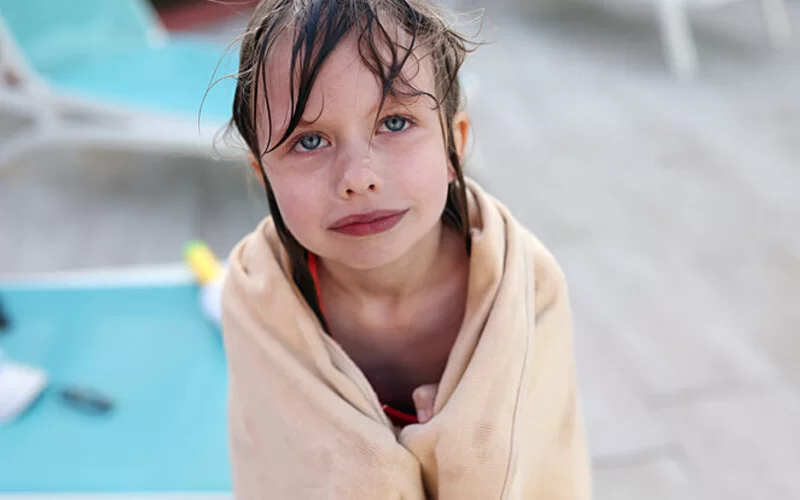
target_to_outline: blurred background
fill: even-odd
[[[468,169],[553,251],[566,271],[574,307],[579,374],[599,500],[800,499],[800,206],[800,2],[774,0],[492,0],[491,4],[451,0],[465,31],[488,43],[471,56],[463,73],[476,135]],[[224,430],[224,366],[217,335],[196,306],[196,287],[181,285],[185,243],[202,239],[221,257],[268,212],[264,197],[237,150],[215,136],[230,116],[230,79],[205,92],[212,81],[235,70],[236,48],[226,49],[243,30],[252,2],[109,0],[0,0],[0,69],[0,291],[9,325],[0,341],[9,358],[45,368],[60,395],[47,393],[20,419],[0,428],[0,499],[4,492],[173,491],[222,492],[229,490]],[[116,403],[109,417],[62,409],[74,384]]]

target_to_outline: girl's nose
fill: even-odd
[[[349,199],[357,195],[367,195],[380,193],[383,187],[383,182],[375,170],[371,160],[368,155],[362,155],[359,160],[354,159],[346,160],[338,188],[338,194],[343,199]]]

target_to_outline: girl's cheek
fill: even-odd
[[[393,170],[399,173],[403,180],[403,183],[427,191],[439,189],[439,184],[447,185],[447,162],[443,153],[439,148],[427,146],[414,149],[413,153],[404,155],[398,166]]]
[[[320,206],[324,200],[320,196],[316,187],[308,178],[289,176],[280,176],[273,184],[273,190],[275,194],[277,203],[287,227],[298,240],[307,240],[311,229],[318,226],[321,211]]]

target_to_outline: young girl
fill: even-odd
[[[235,496],[244,499],[506,499],[581,500],[590,497],[588,463],[576,395],[570,314],[563,275],[548,252],[495,200],[461,173],[469,130],[457,76],[469,45],[427,0],[262,0],[242,42],[240,71],[234,104],[234,123],[250,150],[252,164],[262,179],[272,215],[234,249],[223,294],[223,325],[230,372],[230,430]]]

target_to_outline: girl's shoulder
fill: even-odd
[[[288,259],[277,234],[272,217],[265,217],[256,229],[240,240],[234,247],[229,256],[227,273],[222,294],[223,312],[246,303],[257,301],[260,307],[268,307],[281,298],[279,294],[287,292],[291,293],[290,286],[291,279],[288,267]]]
[[[533,263],[535,298],[537,316],[559,302],[568,300],[568,288],[565,273],[552,252],[530,231],[526,231],[530,245]]]
[[[507,206],[483,189],[481,185],[473,179],[467,179],[468,190],[470,194],[469,203],[470,227],[474,237],[480,238],[480,255],[488,260],[501,259],[496,265],[517,265],[515,259],[508,260],[501,249],[511,242],[522,244],[517,255],[525,261],[524,266],[516,269],[522,273],[523,267],[530,269],[534,281],[535,309],[537,315],[551,307],[556,303],[567,300],[567,284],[564,272],[553,254],[540,239],[514,216]]]

